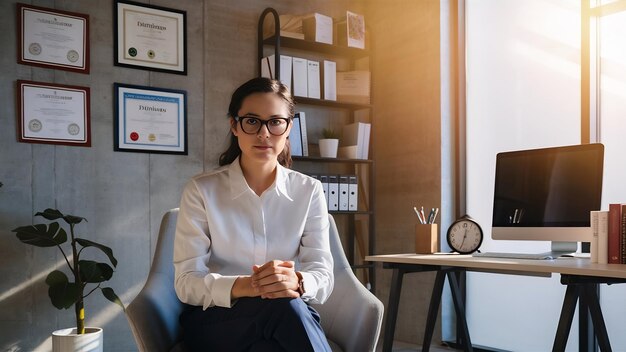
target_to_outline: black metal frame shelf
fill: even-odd
[[[366,159],[329,158],[313,156],[292,156],[294,163],[314,163],[327,164],[362,165],[366,166],[367,179],[369,184],[367,189],[369,204],[367,210],[347,211],[329,211],[330,214],[347,217],[348,229],[348,243],[345,248],[347,258],[353,270],[362,269],[367,273],[371,289],[374,292],[376,279],[375,266],[371,264],[361,264],[355,265],[356,235],[356,216],[366,217],[368,222],[367,253],[361,253],[365,255],[375,253],[375,200],[374,189],[375,179],[374,168],[375,164],[373,160]],[[280,79],[280,57],[282,48],[318,54],[329,57],[346,59],[354,61],[369,56],[369,50],[315,42],[275,35],[268,38],[263,38],[263,25],[267,15],[271,14],[274,21],[274,33],[280,33],[280,19],[277,11],[272,8],[266,8],[259,17],[257,39],[257,65],[259,77],[261,73],[261,61],[265,57],[264,50],[267,45],[273,47],[274,63],[274,78]],[[352,111],[372,108],[372,104],[364,104],[343,102],[301,97],[295,97],[296,104],[342,109]]]
[[[373,160],[369,159],[359,159],[337,158],[320,157],[310,156],[305,157],[301,156],[292,156],[293,161],[300,162],[313,162],[336,163],[341,163],[364,164],[373,164]]]
[[[282,47],[301,50],[312,51],[330,55],[346,57],[353,59],[363,58],[369,56],[369,51],[366,49],[362,49],[336,45],[328,44],[282,36],[280,36],[279,40]],[[267,45],[273,45],[277,40],[276,36],[272,36],[263,40],[263,43]]]
[[[310,105],[314,105],[330,107],[350,109],[357,110],[355,109],[370,108],[373,106],[370,104],[364,104],[335,101],[320,99],[300,97],[295,97],[296,104],[298,103]]]

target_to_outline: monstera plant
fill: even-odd
[[[123,304],[112,288],[108,287],[102,287],[102,283],[111,279],[114,270],[109,264],[90,260],[82,259],[82,256],[91,250],[98,250],[106,255],[113,267],[117,266],[117,261],[109,247],[86,239],[77,237],[75,233],[75,226],[82,222],[85,218],[72,215],[66,215],[55,209],[48,209],[35,214],[53,222],[46,224],[38,224],[18,227],[12,230],[21,242],[39,247],[57,247],[62,253],[71,274],[69,278],[63,271],[55,270],[49,273],[45,281],[49,285],[48,294],[52,303],[57,309],[68,309],[73,305],[75,309],[76,323],[76,334],[85,334],[84,298],[99,289],[106,298],[125,309]],[[58,221],[61,218],[69,227],[69,245],[61,246],[68,241],[68,234]],[[89,285],[94,286],[86,293]]]

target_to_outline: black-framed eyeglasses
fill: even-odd
[[[290,119],[286,118],[272,118],[267,120],[263,120],[259,118],[255,117],[247,116],[242,116],[240,117],[236,117],[236,119],[239,123],[243,131],[247,134],[258,134],[263,126],[266,126],[270,134],[277,136],[281,136],[286,132],[290,122]]]

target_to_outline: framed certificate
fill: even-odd
[[[20,142],[54,144],[91,147],[90,135],[90,91],[88,87],[72,86],[21,80],[17,80],[18,109],[18,138]]]
[[[187,144],[186,91],[114,83],[115,95],[116,117],[114,120],[115,151],[162,153],[181,154],[187,155]]]
[[[18,34],[18,63],[23,64],[73,71],[88,74],[89,70],[89,16],[81,14],[51,9],[18,3],[17,8]]]
[[[172,9],[122,0],[116,0],[114,14],[115,19],[114,52],[114,65],[121,66],[173,73],[187,75],[186,60],[186,12]]]

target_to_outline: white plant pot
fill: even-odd
[[[336,158],[337,156],[337,152],[339,143],[339,139],[319,139],[319,145],[320,153],[321,157]]]
[[[77,328],[70,328],[58,330],[52,333],[52,338],[53,352],[103,352],[103,332],[102,328],[90,327],[85,327],[85,334],[77,334]]]

